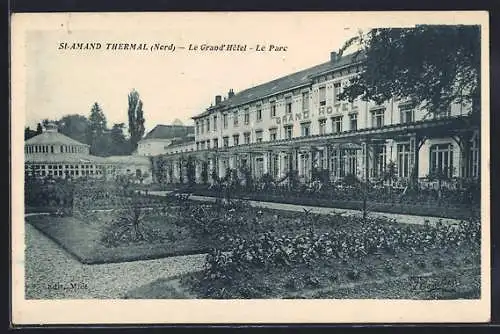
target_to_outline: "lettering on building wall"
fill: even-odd
[[[295,119],[295,121],[299,121],[310,118],[310,114],[308,111],[297,113],[294,116],[293,114],[287,115],[280,117],[275,117],[274,119],[276,124],[282,124],[293,123]]]

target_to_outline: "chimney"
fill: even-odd
[[[228,98],[232,98],[234,96],[234,92],[233,89],[230,89],[228,93]]]
[[[215,98],[215,104],[216,106],[220,104],[222,100],[222,96],[220,95],[216,95]]]
[[[339,57],[338,53],[334,51],[333,50],[330,54],[330,61],[333,63],[337,62],[337,61]]]

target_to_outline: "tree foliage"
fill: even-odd
[[[88,134],[90,126],[90,122],[85,116],[76,114],[70,114],[62,117],[58,122],[58,131],[63,134],[67,136],[80,142],[90,144],[88,140]]]
[[[90,126],[91,133],[94,135],[98,135],[104,133],[107,128],[107,121],[103,111],[97,102],[95,102],[92,107],[89,118]]]
[[[132,90],[128,96],[128,117],[130,138],[130,142],[132,149],[136,149],[138,143],[141,139],[144,134],[145,130],[144,123],[145,122],[143,110],[142,109],[143,103],[138,92],[136,90]]]
[[[474,112],[478,112],[480,99],[480,56],[481,48],[480,27],[459,25],[452,26],[432,25],[421,25],[413,28],[384,28],[372,29],[368,33],[359,35],[347,41],[339,51],[339,55],[357,43],[359,49],[357,53],[362,61],[362,70],[342,92],[340,99],[352,101],[357,98],[375,101],[379,105],[395,96],[401,98],[409,98],[433,115],[446,114],[451,103],[471,104]]]
[[[32,129],[28,126],[29,127],[25,127],[24,134],[24,139],[27,140],[39,134],[38,133],[38,132],[34,130],[30,130]]]
[[[117,124],[113,124],[113,127],[111,129],[110,134],[112,146],[111,151],[111,155],[126,155],[131,153],[130,143],[125,136],[124,131],[125,123],[119,123]]]

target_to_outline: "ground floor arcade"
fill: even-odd
[[[161,174],[163,182],[170,183],[188,182],[189,167],[193,169],[194,177],[197,183],[214,182],[215,176],[224,177],[228,170],[235,170],[241,179],[245,171],[249,172],[254,180],[258,180],[268,173],[275,181],[285,182],[290,171],[296,171],[301,182],[307,183],[313,181],[314,171],[326,171],[331,181],[339,180],[350,174],[355,175],[361,179],[380,179],[390,174],[399,181],[426,178],[431,175],[438,175],[443,178],[478,178],[480,174],[480,134],[479,127],[470,126],[470,121],[452,119],[402,125],[334,135],[295,138],[290,140],[246,145],[193,152],[189,154],[168,155],[160,157],[161,166],[156,169],[156,178]]]

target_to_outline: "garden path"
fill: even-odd
[[[205,254],[165,258],[153,260],[93,265],[82,264],[47,237],[28,223],[25,223],[25,283],[26,299],[57,299],[68,298],[72,299],[111,298],[121,298],[130,290],[152,282],[161,278],[166,278],[202,269]],[[64,286],[68,287],[73,281],[78,288],[64,289]],[[86,284],[86,288],[82,287]]]
[[[346,209],[340,209],[332,208],[290,204],[270,202],[266,202],[249,200],[250,204],[255,207],[299,212],[303,212],[304,209],[309,210],[313,213],[326,214],[337,214],[355,216],[362,216],[362,212],[358,210]],[[434,224],[440,221],[446,224],[456,224],[460,221],[456,219],[424,216],[388,213],[368,211],[368,216],[377,217],[384,217],[395,220],[400,223],[413,224],[424,224],[427,220],[430,224]],[[215,202],[215,197],[192,195],[189,198],[193,200],[202,201]],[[165,196],[172,191],[149,191],[148,193],[152,195]]]

